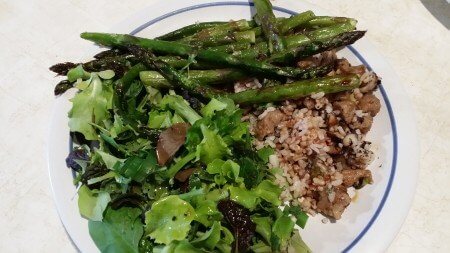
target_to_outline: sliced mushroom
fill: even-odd
[[[177,123],[166,129],[160,133],[156,148],[158,161],[159,165],[165,165],[173,156],[185,142],[187,131],[190,125],[187,123]]]
[[[373,117],[377,115],[380,110],[381,106],[380,100],[374,95],[369,93],[368,93],[364,95],[359,101],[357,108],[363,111],[368,113]]]
[[[358,185],[362,182],[372,183],[372,175],[370,171],[369,170],[361,169],[351,169],[349,170],[344,170],[341,172],[343,176],[343,184],[347,187]]]
[[[352,120],[355,114],[356,107],[356,103],[352,101],[348,100],[344,100],[340,101],[337,101],[333,103],[333,106],[340,111],[341,116],[343,117],[346,123],[348,123],[352,122]]]
[[[354,122],[349,126],[353,129],[358,129],[362,132],[360,133],[366,134],[371,128],[373,122],[373,118],[371,115],[367,115],[362,118],[363,119],[359,118],[356,122]]]
[[[380,80],[377,75],[373,72],[367,72],[361,76],[361,81],[360,92],[365,93],[372,91],[380,84]]]
[[[333,189],[333,195],[332,201],[330,201],[329,194],[328,190],[320,191],[317,201],[317,210],[323,214],[327,216],[331,217],[337,220],[339,220],[346,207],[350,204],[351,200],[347,192],[346,188],[342,186],[338,186]]]
[[[352,66],[351,65],[348,61],[347,59],[343,58],[336,61],[337,69],[341,73],[348,73],[362,75],[365,73],[366,69],[364,65]]]
[[[173,177],[180,182],[184,182],[188,180],[191,175],[196,171],[196,168],[189,168],[178,172],[178,173]]]

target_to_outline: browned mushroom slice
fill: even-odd
[[[338,60],[337,61],[337,68],[340,72],[341,73],[348,73],[361,75],[365,73],[366,69],[365,65],[351,66],[347,59],[343,58]]]
[[[341,186],[337,186],[331,193],[327,190],[321,191],[319,194],[317,202],[317,210],[323,214],[338,220],[340,219],[342,214],[351,201],[351,199],[347,193],[346,187]],[[330,194],[333,195],[330,201]]]
[[[178,172],[178,173],[173,177],[180,182],[184,182],[188,180],[191,175],[196,171],[196,168],[189,168]]]
[[[380,110],[381,106],[380,100],[374,95],[369,93],[367,94],[365,94],[359,101],[357,108],[363,111],[368,113],[373,117],[377,115]]]
[[[337,101],[333,103],[333,106],[340,111],[340,114],[344,119],[346,123],[351,123],[355,114],[356,107],[356,103],[350,100],[343,100],[341,101]]]
[[[372,183],[372,175],[370,171],[369,170],[361,169],[352,169],[348,170],[344,170],[341,172],[343,176],[343,184],[347,187],[355,186],[363,184],[360,182],[371,183]]]
[[[187,131],[190,125],[187,123],[177,123],[161,132],[157,144],[157,150],[156,148],[157,153],[158,163],[161,165],[165,165],[179,149],[185,142]]]

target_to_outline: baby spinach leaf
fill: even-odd
[[[99,250],[103,253],[121,253],[125,252],[130,253],[138,253],[138,245],[143,233],[143,225],[140,219],[141,209],[124,207],[117,210],[114,210],[110,208],[107,208],[103,222],[97,221],[89,221],[89,232]]]
[[[239,176],[243,178],[245,186],[249,188],[251,188],[259,184],[262,178],[262,173],[260,168],[256,162],[255,164],[255,161],[248,157],[241,157],[237,159],[237,163],[240,165],[240,169]]]

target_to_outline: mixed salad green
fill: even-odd
[[[268,167],[269,157],[275,152],[270,148],[254,150],[248,124],[242,121],[243,110],[238,105],[249,106],[298,98],[319,92],[332,93],[352,89],[360,85],[359,76],[350,74],[327,75],[334,67],[326,64],[304,68],[295,65],[297,60],[353,43],[365,34],[354,30],[356,21],[350,18],[316,17],[310,10],[288,18],[275,18],[269,0],[255,0],[256,14],[254,20],[198,23],[180,29],[154,39],[149,39],[117,34],[83,33],[81,37],[112,48],[94,56],[95,60],[78,64],[68,62],[54,65],[49,69],[67,78],[56,85],[54,94],[58,95],[73,87],[79,90],[71,100],[72,108],[69,113],[69,125],[73,141],[77,144],[66,159],[67,165],[76,172],[75,183],[78,187],[78,202],[80,214],[89,221],[89,232],[100,252],[257,252],[310,252],[294,226],[304,227],[308,216],[296,206],[282,206],[280,199],[281,188],[275,182],[275,176],[281,170]],[[225,85],[247,78],[259,78],[263,88],[233,93]]]
[[[242,111],[229,99],[212,99],[206,104],[198,102],[197,111],[181,96],[170,90],[163,92],[152,88],[146,89],[139,80],[133,80],[121,99],[113,97],[118,92],[114,89],[112,71],[86,72],[80,67],[69,70],[68,77],[78,80],[76,86],[80,91],[72,99],[73,106],[69,114],[70,131],[81,133],[85,140],[79,141],[81,145],[73,150],[67,160],[69,165],[78,172],[75,182],[80,185],[78,202],[81,215],[89,220],[89,231],[99,249],[103,252],[245,252],[250,249],[256,252],[275,252],[292,247],[308,248],[302,244],[298,245],[300,238],[294,227],[295,223],[304,227],[307,216],[297,208],[288,207],[281,211],[279,195],[282,191],[274,182],[274,174],[279,172],[266,166],[269,155],[273,154],[273,150],[265,148],[256,152],[252,147],[248,124],[241,121]],[[171,157],[162,164],[157,154],[169,149],[158,144],[171,145],[178,135],[182,135],[182,143]],[[184,134],[173,130],[181,126],[187,128]],[[168,132],[171,136],[161,139]]]

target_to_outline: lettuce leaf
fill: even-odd
[[[86,185],[82,185],[78,191],[78,205],[80,214],[85,218],[89,220],[96,221],[102,221],[103,217],[103,213],[111,199],[109,192],[97,191],[91,191]]]
[[[203,128],[206,128],[216,133],[223,141],[227,145],[228,145],[235,141],[239,141],[247,134],[249,129],[247,123],[241,121],[242,111],[235,106],[233,102],[221,99],[216,101],[217,102],[212,101],[210,106],[221,111],[217,111],[213,114],[208,111],[213,109],[204,110],[204,115],[207,115],[195,123],[189,130],[187,135],[186,146],[189,150],[194,150],[200,143],[204,139]],[[216,103],[222,105],[226,105],[226,107],[216,107]]]
[[[275,153],[275,150],[273,148],[269,147],[263,147],[257,151],[257,153],[259,157],[263,162],[268,163],[269,161],[269,157]]]
[[[256,187],[251,190],[248,190],[242,187],[238,187],[232,186],[228,187],[230,194],[230,199],[242,205],[250,210],[254,210],[259,203],[260,203],[262,199],[270,203],[275,206],[279,206],[281,203],[279,196],[281,192],[280,188],[272,182],[268,180],[264,180]]]
[[[99,77],[94,72],[88,82],[89,86],[75,95],[70,101],[72,102],[72,109],[68,112],[69,120],[69,127],[72,132],[81,132],[87,140],[97,140],[98,136],[92,124],[98,125],[110,117],[108,109],[112,109],[112,99],[113,93],[111,85],[104,85]]]
[[[153,129],[167,128],[171,126],[172,124],[172,115],[170,111],[161,111],[153,110],[149,112],[148,126]]]
[[[214,175],[214,179],[215,183],[219,185],[223,185],[227,183],[242,182],[242,178],[239,178],[239,165],[231,160],[224,161],[220,159],[216,159],[207,165],[206,171],[210,174]]]
[[[311,250],[302,239],[298,230],[297,229],[294,233],[294,234],[289,241],[289,242],[287,250],[288,253],[309,253],[313,252]]]
[[[207,252],[195,247],[186,240],[182,240],[184,241],[174,241],[169,244],[170,245],[156,247],[153,249],[153,253],[203,253]]]
[[[260,203],[260,199],[258,197],[254,192],[238,187],[230,186],[229,189],[230,195],[230,199],[235,202],[241,205],[250,210],[254,210],[259,203]]]
[[[308,215],[299,208],[301,207],[295,206],[284,206],[286,207],[282,210],[286,214],[290,214],[296,218],[296,224],[302,228],[305,228],[306,223],[308,219]]]
[[[217,203],[220,199],[228,197],[226,195],[222,195],[222,193],[227,191],[214,190],[206,194],[200,195],[190,200],[190,204],[191,203],[195,209],[195,220],[197,221],[206,227],[211,227],[215,221],[222,221],[222,214],[218,211],[217,207]]]
[[[215,248],[221,237],[221,227],[220,222],[216,221],[215,221],[209,230],[196,239],[192,241],[192,244],[197,247],[201,247],[209,250],[213,250]]]
[[[252,252],[257,253],[271,253],[273,252],[271,247],[265,244],[264,242],[260,241],[251,246],[251,248]]]
[[[211,162],[216,159],[220,159],[227,155],[231,155],[231,151],[220,135],[219,135],[217,129],[216,131],[209,129],[206,125],[201,125],[200,128],[203,136],[203,140],[198,144],[196,149],[197,159],[207,164]]]
[[[204,116],[210,117],[214,115],[214,112],[223,110],[231,105],[222,99],[218,99],[214,98],[210,100],[210,102],[201,109],[201,114]]]
[[[272,226],[272,219],[269,217],[264,217],[252,216],[252,220],[256,225],[256,232],[261,235],[266,242],[270,243],[270,240],[272,232],[271,230]]]
[[[110,208],[107,209],[103,221],[89,221],[89,232],[96,245],[102,253],[121,253],[125,252],[130,253],[139,253],[138,245],[143,233],[143,225],[140,218],[141,210],[136,208],[123,207],[117,210],[114,210]]]
[[[272,230],[273,236],[276,236],[277,242],[279,239],[279,243],[283,248],[287,243],[287,242],[291,237],[295,224],[293,220],[287,215],[283,214],[277,218],[274,223],[272,227]]]
[[[71,69],[67,72],[67,78],[69,81],[70,82],[74,82],[78,79],[87,79],[90,77],[90,73],[86,72],[83,68],[81,64]]]
[[[185,239],[191,227],[190,223],[194,220],[195,214],[194,208],[187,202],[175,195],[171,195],[153,203],[151,210],[145,213],[145,224],[146,222],[145,232],[158,243],[168,244],[174,241],[179,241]]]
[[[201,117],[195,110],[191,108],[189,104],[183,97],[176,95],[165,95],[162,99],[160,103],[161,107],[167,107],[171,109],[177,113],[180,116],[186,120],[192,125],[198,120],[202,118]]]
[[[100,155],[100,156],[103,161],[103,162],[109,170],[115,170],[115,168],[119,167],[125,160],[126,159],[121,159],[114,156],[105,152],[98,150],[95,151],[95,152]]]
[[[269,180],[263,180],[254,190],[255,194],[262,199],[263,199],[268,202],[275,206],[277,206],[281,205],[281,201],[279,197],[282,191],[282,189],[277,185],[271,181]]]

